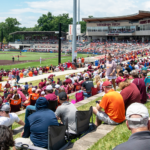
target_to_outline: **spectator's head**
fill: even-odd
[[[46,85],[49,85],[49,81],[48,82],[47,80]]]
[[[81,74],[81,73],[77,73],[77,74],[80,78]]]
[[[70,77],[67,75],[64,77],[67,79]]]
[[[66,101],[67,101],[67,96],[66,92],[62,92],[60,93],[59,94],[59,99],[60,103],[62,103]]]
[[[44,90],[43,92],[42,90],[41,95],[44,96],[45,94]]]
[[[109,93],[107,92],[112,89],[112,85],[111,82],[107,81],[105,81],[102,86],[104,90],[105,93]]]
[[[52,93],[53,93],[53,87],[50,85],[49,84],[46,88],[46,92],[47,94]]]
[[[67,85],[66,82],[63,82],[63,85],[66,86]]]
[[[65,89],[62,87],[59,88],[59,93],[64,92],[65,92]]]
[[[74,77],[74,81],[77,82],[77,77]]]
[[[29,84],[32,85],[32,83]]]
[[[139,76],[138,77],[138,72],[135,70],[133,70],[129,73],[131,74],[133,78],[138,78]]]
[[[122,90],[127,87],[131,84],[129,80],[128,79],[124,79],[124,81],[119,83],[119,87],[121,91]]]
[[[10,111],[10,106],[7,104],[5,104],[1,106],[0,111],[0,116],[4,116],[4,117],[8,115]]]
[[[149,113],[147,107],[142,104],[138,103],[134,103],[132,104],[127,108],[126,115],[126,123],[129,130],[131,130],[132,133],[134,133],[142,131],[147,131],[149,128],[150,123],[149,122]]]
[[[101,82],[100,76],[98,74],[96,77],[95,75],[95,80],[96,84],[100,81]]]
[[[48,102],[45,97],[39,97],[36,102],[36,110],[39,110],[48,108]]]
[[[32,93],[35,93],[36,92],[36,88],[32,88]]]
[[[60,78],[57,78],[58,81],[60,81]]]
[[[120,75],[118,76],[124,76],[123,71],[124,70],[120,70],[118,74]]]
[[[89,76],[87,74],[85,77],[86,82],[87,81],[89,80]]]
[[[40,81],[43,82],[43,79]]]
[[[107,55],[107,60],[110,61],[112,60],[112,57],[110,53],[108,54]]]
[[[0,137],[4,137],[2,138],[0,138],[0,146],[1,150],[8,150],[11,148],[9,147],[13,147],[15,144],[15,143],[13,139],[13,136],[12,131],[10,131],[8,127],[1,125],[0,126]]]
[[[60,86],[59,84],[56,84],[55,87],[57,90],[61,87]]]

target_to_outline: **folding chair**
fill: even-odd
[[[70,102],[74,104],[81,101],[84,100],[83,92],[79,92],[81,93],[77,93],[75,94],[76,100],[73,100]]]
[[[49,102],[48,107],[49,109],[55,112],[58,105],[58,101],[56,100],[54,101],[47,101]]]
[[[49,126],[48,129],[48,150],[63,150],[67,148],[69,146],[70,142],[67,143],[65,139],[65,134],[67,129],[68,131],[68,129],[67,125],[61,125],[59,126]]]
[[[36,101],[39,97],[37,97],[37,96],[32,99],[33,96],[31,94],[30,105],[35,105]]]
[[[97,88],[93,88],[92,86],[92,96],[96,95],[97,93],[98,95],[98,91]]]
[[[75,91],[79,91],[81,89],[81,85],[77,85],[75,88]]]
[[[95,127],[93,123],[93,117],[92,113],[93,115],[93,110],[92,105],[88,111],[77,111],[76,114],[76,130],[75,132],[71,131],[69,131],[69,140],[76,138],[80,138],[87,134],[88,133],[95,129]],[[90,122],[90,118],[92,117],[92,122]]]
[[[21,98],[18,100],[16,100],[10,99],[10,102],[11,112],[15,112],[20,111],[21,105]]]

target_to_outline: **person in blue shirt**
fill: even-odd
[[[28,91],[28,86],[29,86],[27,82],[25,82],[25,87],[24,85],[26,91],[27,89]]]
[[[48,108],[48,102],[45,97],[39,97],[36,102],[36,112],[35,112],[27,117],[27,119],[24,128],[23,138],[19,138],[14,141],[17,143],[22,142],[24,144],[33,145],[35,146],[44,148],[48,148],[48,127],[51,126],[59,126],[57,119],[53,111],[49,109]],[[30,140],[29,138],[30,136]]]

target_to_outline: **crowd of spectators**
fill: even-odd
[[[97,101],[96,107],[93,107],[93,112],[96,116],[96,120],[95,125],[98,126],[103,122],[110,125],[118,125],[122,123],[127,119],[127,125],[133,134],[132,138],[140,136],[142,144],[145,138],[150,135],[148,122],[149,115],[147,109],[144,105],[147,101],[147,90],[146,84],[147,74],[149,70],[150,60],[148,57],[149,53],[149,49],[144,49],[124,54],[116,55],[107,54],[104,58],[100,59],[98,65],[95,69],[91,63],[87,64],[88,69],[76,74],[74,73],[65,76],[65,80],[62,81],[58,78],[56,82],[54,73],[47,78],[41,80],[38,85],[34,86],[30,83],[26,82],[25,85],[18,85],[18,80],[17,76],[22,77],[27,76],[31,77],[45,72],[54,71],[58,68],[69,64],[62,64],[55,68],[53,66],[39,67],[35,67],[22,70],[16,69],[11,70],[8,74],[9,79],[16,78],[16,84],[12,85],[9,80],[4,87],[4,96],[0,96],[0,128],[6,132],[10,132],[5,126],[9,127],[15,122],[25,127],[22,133],[22,137],[15,140],[16,143],[22,142],[22,143],[36,146],[44,148],[48,148],[48,126],[59,126],[58,119],[62,124],[66,124],[66,120],[68,120],[69,133],[76,132],[76,120],[75,120],[77,109],[69,98],[69,94],[74,92],[83,93],[84,99],[88,98],[92,96],[92,89],[96,89],[97,93],[105,93],[101,100]],[[21,101],[20,109],[25,109],[25,121],[20,120],[14,112],[19,110],[17,105],[14,109],[15,102],[17,104]],[[73,63],[78,63],[78,67],[82,67],[86,65],[82,60],[82,58],[75,59]],[[49,109],[49,105],[52,100],[58,103],[54,111]],[[114,149],[124,148],[128,148],[128,144],[123,144]],[[15,146],[10,134],[10,141],[9,146]],[[127,143],[131,144],[135,148],[137,144],[133,144],[130,139]],[[116,90],[117,84],[121,91],[119,94]],[[146,140],[145,148],[149,144]],[[0,143],[0,147],[7,147],[5,146]],[[1,75],[5,72],[2,68]],[[31,110],[36,112],[30,114]],[[146,56],[145,59],[141,57]],[[105,80],[101,78],[106,78],[106,82]]]

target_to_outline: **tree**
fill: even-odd
[[[48,12],[48,14],[47,15],[43,14],[38,20],[37,23],[38,21],[38,27],[39,27],[41,31],[58,31],[58,24],[61,23],[62,23],[62,31],[67,32],[68,32],[68,25],[71,24],[72,24],[73,19],[71,18],[69,18],[69,14],[64,14],[56,16],[53,16],[52,13]]]
[[[81,27],[81,33],[87,32],[86,31],[86,22],[84,21],[80,21]]]
[[[3,44],[7,44],[6,38],[4,36],[3,40]]]
[[[88,16],[88,18],[95,18],[92,16]]]

